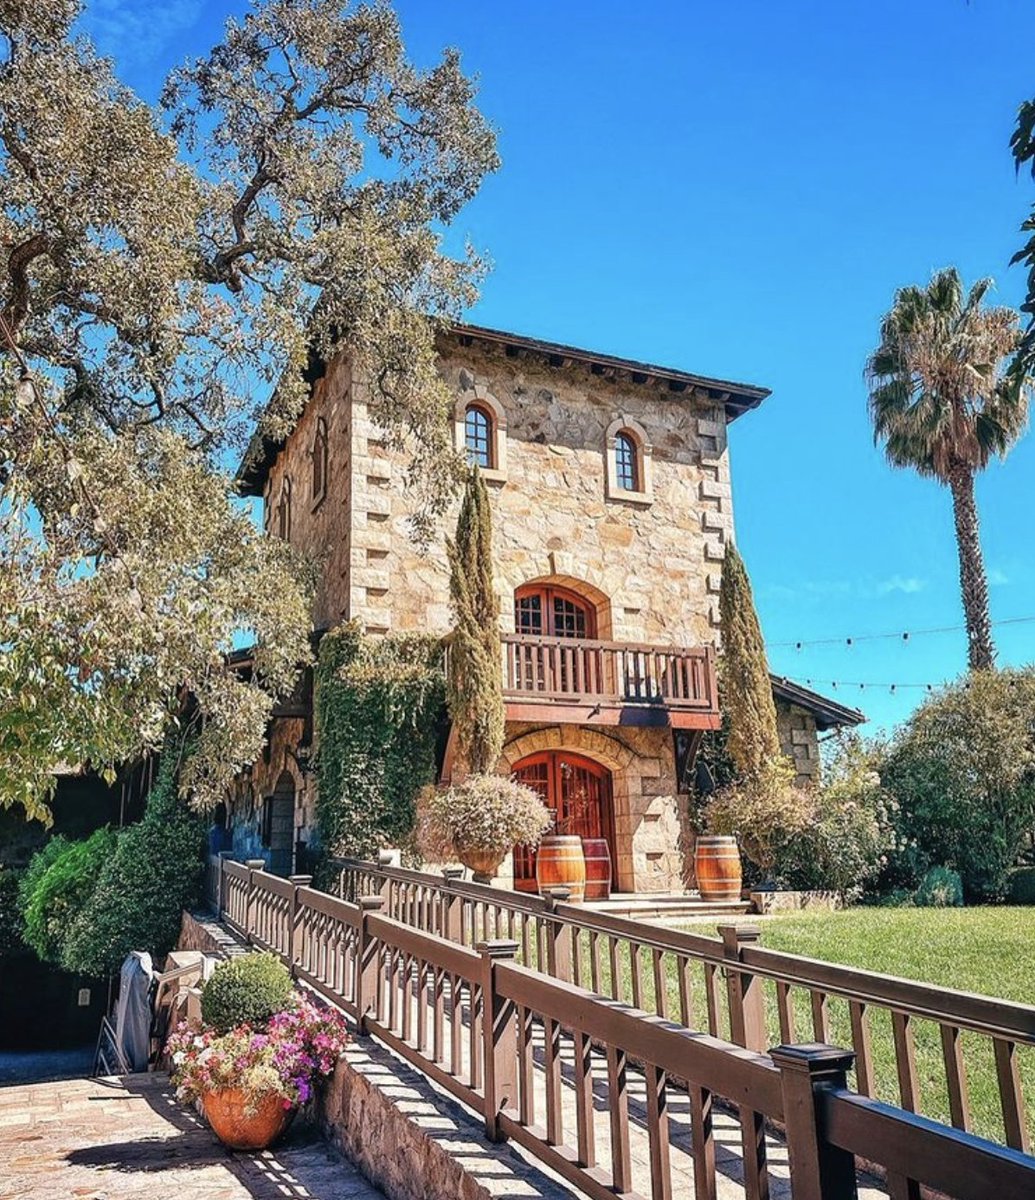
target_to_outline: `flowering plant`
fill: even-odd
[[[167,1049],[172,1065],[171,1078],[180,1100],[193,1103],[206,1093],[234,1089],[245,1093],[246,1111],[254,1111],[260,1099],[272,1093],[278,1096],[286,1109],[307,1103],[317,1079],[332,1073],[348,1039],[343,1018],[333,1010],[319,1008],[308,998],[295,992],[288,1008],[272,1016],[264,1029],[241,1025],[222,1035],[211,1029],[195,1031],[182,1022],[168,1039]]]

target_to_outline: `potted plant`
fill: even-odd
[[[535,847],[550,824],[550,816],[537,792],[505,776],[477,773],[450,787],[431,791],[426,795],[421,834],[422,849],[433,857],[455,853],[460,862],[472,870],[475,882],[490,883],[507,853],[517,844]]]
[[[182,1023],[169,1038],[167,1049],[171,1065],[171,1078],[180,1100],[200,1104],[212,1128],[222,1142],[233,1149],[252,1150],[267,1148],[284,1132],[298,1108],[309,1100],[319,1079],[332,1073],[347,1041],[344,1020],[335,1010],[317,1007],[310,998],[292,989],[285,967],[271,954],[248,954],[218,967],[202,993],[203,1029],[195,1030]],[[286,990],[280,973],[288,978]]]

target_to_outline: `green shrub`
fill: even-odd
[[[264,952],[256,952],[240,956],[218,966],[202,990],[201,1007],[204,1022],[223,1034],[240,1025],[263,1026],[274,1014],[286,1008],[292,989],[292,979],[287,969],[274,954]]]
[[[34,857],[19,890],[19,900],[25,924],[24,939],[42,960],[62,965],[64,948],[75,918],[85,905],[104,867],[115,850],[116,834],[106,827],[97,830],[86,840],[69,842],[57,837]]]
[[[1018,867],[1010,873],[1008,893],[1008,902],[1017,905],[1035,905],[1035,866]]]
[[[963,903],[963,888],[960,874],[950,868],[937,866],[929,869],[915,892],[914,900],[917,907],[960,907]]]
[[[413,836],[417,794],[436,777],[436,749],[445,721],[445,685],[440,638],[424,635],[365,638],[355,622],[325,634],[321,641],[315,691],[315,716],[319,742],[317,821],[322,850],[334,855],[369,856],[384,846],[404,846]]]
[[[8,866],[0,865],[0,959],[24,949],[23,935],[24,923],[18,904],[19,885],[22,873]]]
[[[1006,896],[1010,870],[1016,863],[1027,834],[1035,823],[1035,668],[973,672],[927,701],[915,712],[893,744],[881,772],[882,782],[900,806],[896,821],[902,847],[892,857],[884,881],[890,887],[915,887],[932,866],[946,865],[959,872],[967,902],[995,901]]]
[[[882,908],[911,908],[916,906],[914,892],[908,889],[893,889],[869,898],[867,902]]]
[[[199,896],[204,866],[204,819],[189,809],[177,796],[175,758],[170,754],[163,758],[155,784],[149,796],[143,820],[120,831],[113,851],[75,918],[65,940],[61,960],[66,969],[98,976],[116,972],[127,954],[134,950],[148,951],[156,961],[174,947],[179,932],[182,911],[192,906]]]

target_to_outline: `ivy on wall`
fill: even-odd
[[[318,740],[318,781],[317,822],[321,847],[332,855],[370,856],[382,847],[406,845],[412,837],[417,793],[436,778],[437,745],[446,727],[445,692],[441,637],[420,634],[365,637],[354,622],[327,633],[321,641],[315,683],[315,715]]]

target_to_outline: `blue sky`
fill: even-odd
[[[937,684],[965,668],[962,632],[795,649],[795,641],[960,625],[962,621],[949,495],[934,483],[887,468],[868,431],[862,368],[895,289],[954,262],[968,279],[994,275],[999,303],[1020,303],[1024,271],[1008,267],[1035,185],[1015,176],[1007,146],[1017,105],[1035,92],[1035,70],[1023,49],[1035,43],[1035,5],[999,0],[873,0],[857,5],[758,0],[615,3],[611,0],[501,4],[475,0],[398,0],[410,55],[428,65],[445,44],[459,46],[467,69],[481,74],[481,106],[500,131],[503,166],[457,223],[495,263],[473,320],[595,349],[766,385],[774,390],[763,409],[739,420],[731,434],[737,537],[752,577],[774,668],[867,711],[873,728],[900,722],[925,694],[902,684]],[[202,0],[94,0],[83,23],[132,87],[153,99],[169,66],[215,42],[223,18],[243,4]],[[1035,433],[980,479],[978,490],[994,620],[1035,617],[1035,569],[1031,532],[1035,503]],[[1035,660],[1035,621],[996,627],[1002,663]]]

